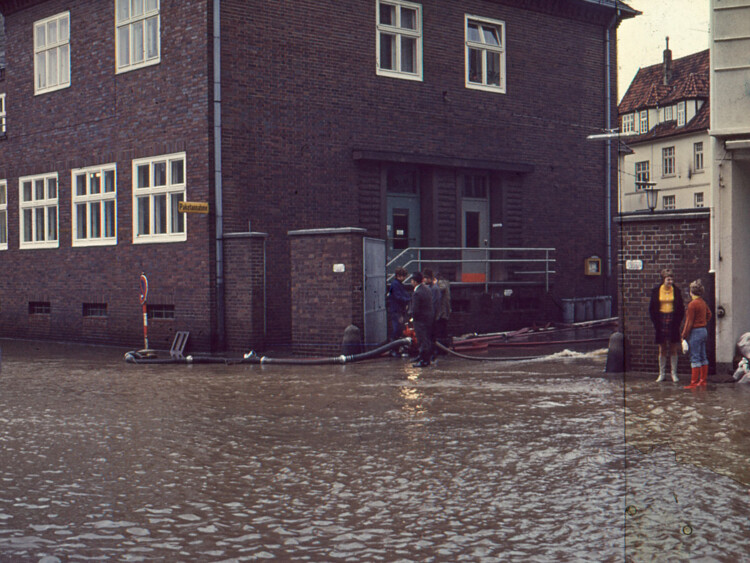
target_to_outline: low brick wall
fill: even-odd
[[[714,312],[714,277],[709,273],[710,261],[710,220],[709,209],[684,212],[622,215],[618,220],[620,224],[621,245],[618,255],[621,323],[625,338],[626,368],[638,371],[658,371],[658,348],[654,341],[654,330],[648,312],[651,289],[661,281],[660,271],[666,267],[674,269],[675,283],[682,292],[686,306],[690,299],[688,288],[690,282],[698,278],[702,279],[706,289],[705,299]],[[715,321],[709,323],[708,353],[712,371],[715,363]],[[688,357],[680,354],[679,369],[681,373],[690,373]],[[636,269],[638,260],[642,265],[642,269]]]
[[[336,355],[341,353],[341,344],[345,328],[352,324],[364,332],[363,269],[363,240],[366,230],[357,228],[339,228],[289,231],[291,258],[291,290],[292,350],[297,355]]]

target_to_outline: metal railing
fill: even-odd
[[[471,285],[485,284],[485,292],[492,283],[508,282],[507,278],[503,280],[493,280],[493,264],[504,264],[503,274],[515,280],[529,276],[537,276],[543,279],[545,290],[549,292],[550,276],[555,274],[554,265],[556,260],[550,256],[556,248],[503,247],[410,247],[402,250],[386,263],[387,281],[393,279],[395,267],[413,268],[420,271],[425,267],[434,267],[438,265],[456,265],[465,274],[464,265],[481,265],[481,267],[467,268],[473,273],[484,274],[484,281],[476,282],[461,282]]]

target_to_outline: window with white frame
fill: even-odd
[[[648,110],[644,110],[640,112],[640,133],[647,133],[649,129],[648,122]]]
[[[635,114],[629,113],[631,114],[626,114],[622,116],[622,132],[625,133],[632,132],[636,132],[635,125]]]
[[[8,216],[7,193],[7,182],[3,180],[4,181],[0,181],[0,250],[8,250]]]
[[[650,165],[650,161],[635,162],[635,171],[636,191],[641,191],[647,188],[647,184],[650,180],[650,170],[649,172]]]
[[[422,24],[421,5],[400,0],[377,0],[377,74],[417,80],[422,80]]]
[[[501,21],[465,15],[466,87],[505,93],[505,24]]]
[[[694,194],[694,207],[699,208],[703,208],[704,206],[704,193],[702,192],[698,192]]]
[[[704,165],[703,142],[694,143],[694,172],[703,171]]]
[[[53,248],[58,247],[58,176],[56,172],[47,174],[23,177],[19,179],[20,239],[20,248]]]
[[[677,103],[677,126],[681,126],[685,125],[686,119],[686,106],[684,101]]]
[[[670,121],[674,120],[673,113],[673,106],[669,105],[671,106],[666,106],[664,109],[664,121]]]
[[[662,149],[662,176],[675,176],[675,147],[666,147]]]
[[[39,94],[64,88],[70,87],[70,12],[66,12],[34,23],[34,93]]]
[[[179,210],[179,203],[185,201],[186,193],[186,159],[185,152],[133,161],[133,199],[134,243],[173,242],[186,240],[186,222],[183,214]]]
[[[5,100],[6,94],[2,93],[4,94],[0,94],[0,136],[4,136],[6,133],[6,109]]]
[[[672,210],[676,208],[676,196],[674,195],[666,195],[668,196],[663,196],[663,209],[666,210]]]
[[[160,63],[160,0],[116,0],[116,72],[124,72],[150,65]]]
[[[116,244],[116,168],[114,164],[109,164],[103,166],[72,170],[72,246],[80,246],[111,245]]]

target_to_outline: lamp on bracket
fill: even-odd
[[[651,213],[653,213],[657,206],[658,202],[658,194],[659,190],[655,188],[656,182],[642,181],[640,182],[636,182],[636,188],[645,192],[647,205]]]

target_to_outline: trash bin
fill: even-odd
[[[599,296],[595,298],[595,319],[606,319],[611,317],[611,296]]]
[[[575,306],[575,322],[581,322],[586,320],[586,298],[574,298]]]
[[[594,320],[594,298],[590,297],[588,298],[584,298],[585,321],[589,321]]]

